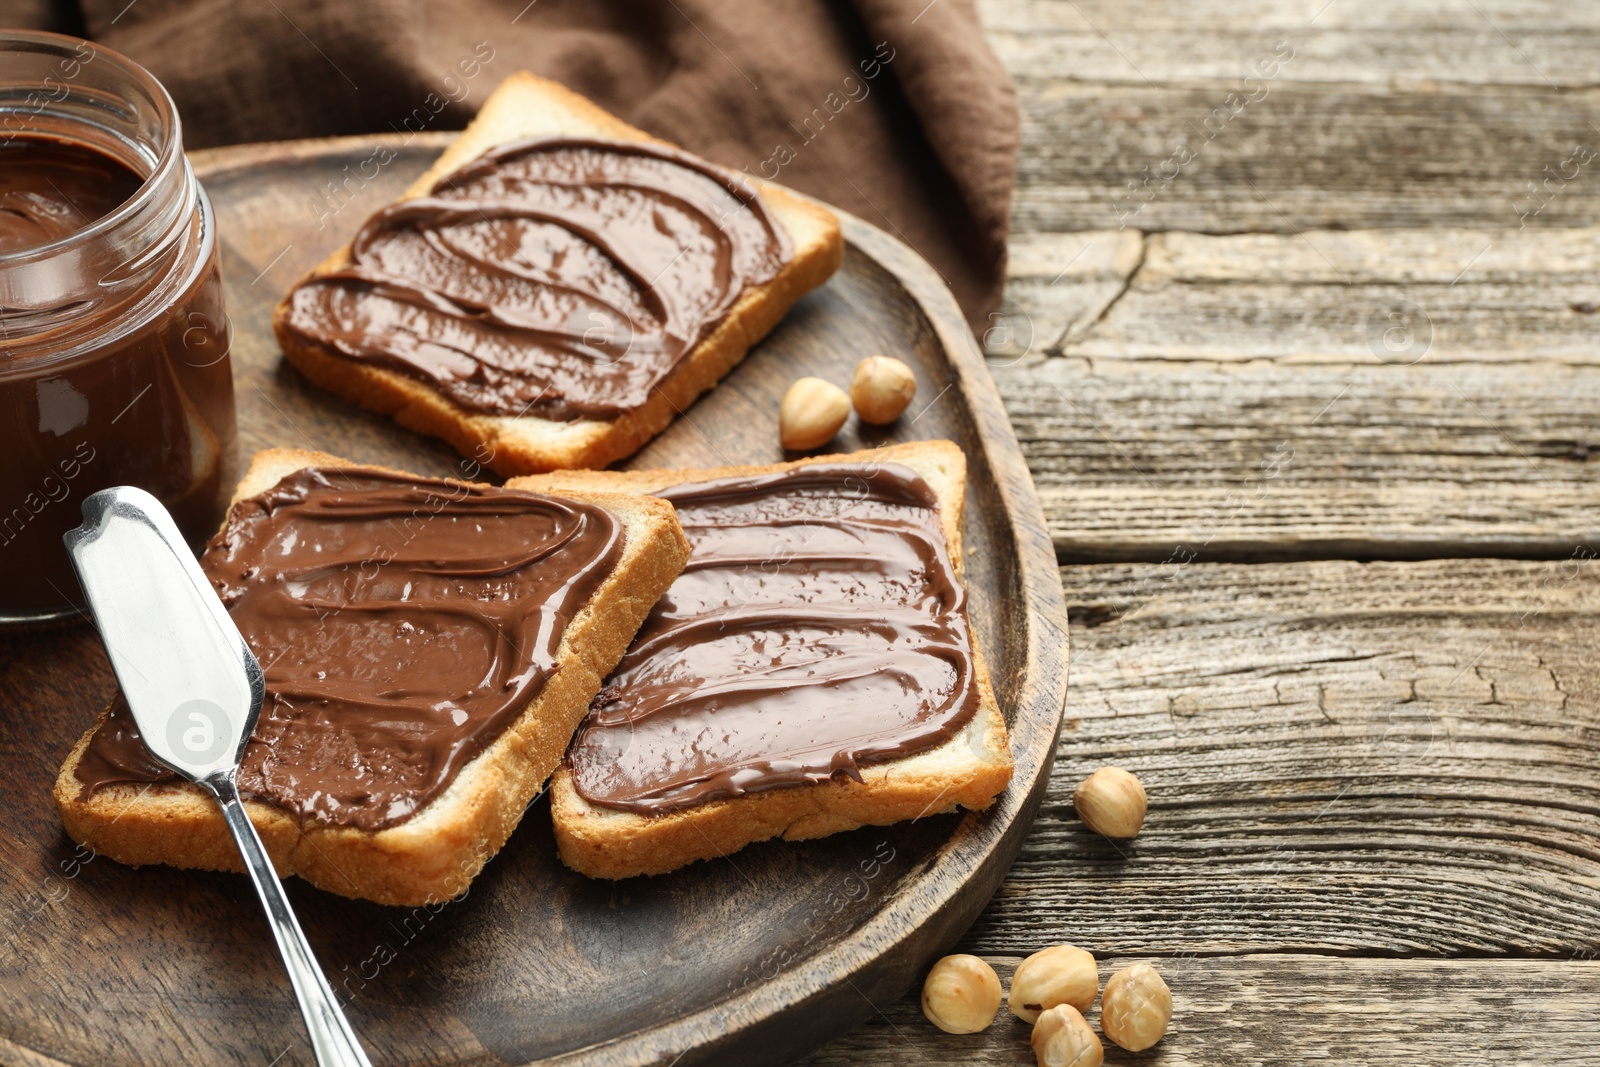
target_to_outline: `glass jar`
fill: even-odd
[[[199,545],[217,529],[236,477],[237,445],[229,344],[213,212],[182,150],[180,122],[169,94],[145,69],[98,44],[53,34],[0,31],[0,509],[0,623],[34,620],[72,613],[82,597],[61,537],[81,521],[80,500],[101,488],[126,484],[142,487],[161,499],[192,544]]]

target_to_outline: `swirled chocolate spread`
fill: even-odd
[[[568,761],[578,793],[593,804],[644,814],[670,812],[719,798],[820,781],[842,773],[858,779],[860,766],[915,754],[941,745],[969,722],[979,704],[963,589],[950,560],[933,489],[915,472],[901,464],[817,463],[778,473],[682,485],[654,494],[672,500],[692,548],[687,568],[657,605],[600,693],[569,749]]]
[[[240,792],[297,814],[302,821],[375,830],[401,823],[447,789],[461,769],[502,734],[558,667],[555,656],[567,625],[614,568],[622,550],[623,528],[610,513],[594,505],[526,492],[364,471],[312,468],[290,474],[269,491],[235,505],[223,530],[209,544],[200,562],[265,671],[266,699],[239,773]],[[85,795],[110,783],[159,781],[174,777],[149,756],[121,699],[75,768]]]
[[[675,148],[632,142],[566,138],[526,141],[497,148],[437,182],[427,195],[394,204],[376,213],[355,237],[347,266],[303,281],[291,294],[281,323],[291,334],[352,360],[384,367],[422,380],[468,411],[515,416],[530,414],[554,420],[614,419],[638,407],[737,301],[745,288],[772,280],[793,254],[790,238],[747,184]]]
[[[59,240],[87,227],[126,202],[143,183],[144,178],[122,162],[92,148],[51,138],[14,136],[0,143],[0,253],[30,248]]]

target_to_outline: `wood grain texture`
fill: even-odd
[[[1600,218],[1592,164],[1562,167],[1578,145],[1600,146],[1593,118],[1598,80],[1590,58],[1600,35],[1592,11],[1514,0],[1467,4],[1383,3],[1376,0],[1267,0],[1127,5],[1109,1],[986,0],[980,9],[991,40],[1018,84],[1024,145],[1012,220],[1019,233],[1126,228],[1220,233],[1437,226],[1517,225],[1529,182],[1543,182],[1545,166],[1567,173],[1557,195],[1528,222],[1538,227],[1593,226]]]
[[[846,216],[847,260],[836,279],[804,299],[743,364],[632,461],[680,468],[782,460],[775,426],[779,399],[794,377],[812,373],[845,382],[858,359],[875,350],[896,355],[914,367],[923,399],[914,415],[887,429],[851,428],[837,440],[842,451],[908,439],[951,437],[968,455],[968,602],[1009,726],[1016,766],[1012,785],[987,812],[872,828],[805,843],[766,843],[659,878],[599,884],[568,871],[556,860],[546,807],[540,802],[462,900],[412,910],[332,897],[292,880],[287,886],[312,943],[374,1061],[386,1064],[665,1064],[786,1062],[872,1011],[861,997],[892,1001],[974,920],[1019,849],[1048,780],[1065,691],[1066,620],[1054,555],[1023,459],[969,329],[935,272],[900,243]],[[92,631],[79,624],[0,635],[0,748],[10,772],[0,787],[0,1061],[63,1064],[310,1063],[310,1050],[245,880],[233,875],[152,867],[134,870],[76,848],[63,834],[48,792],[61,758],[112,692],[112,678]],[[341,210],[327,221],[328,189],[375,150],[375,138],[243,147],[200,154],[197,169],[214,203],[233,329],[242,447],[303,446],[422,473],[463,474],[456,455],[377,416],[312,389],[283,364],[267,323],[280,290],[429,164],[444,139],[419,136],[373,179],[346,189]]]
[[[1383,955],[1521,954],[1553,957],[1599,952],[1600,774],[1592,754],[1600,735],[1600,639],[1589,622],[1600,609],[1600,549],[1560,563],[1462,559],[1413,563],[1157,564],[1063,567],[1074,644],[1072,692],[1051,790],[1021,859],[965,943],[990,952],[1025,953],[1064,937],[1098,953],[1210,954],[1285,950]],[[1113,844],[1088,833],[1072,814],[1071,787],[1102,763],[1121,765],[1142,777],[1152,812],[1136,841]]]
[[[1113,957],[1099,961],[1102,980],[1131,962],[1152,962],[1173,987],[1174,1017],[1167,1039],[1145,1053],[1128,1053],[1105,1041],[1105,1064],[1159,1067],[1273,1067],[1314,1063],[1449,1064],[1461,1067],[1534,1067],[1593,1064],[1593,1005],[1600,996],[1600,965],[1591,960],[1531,961],[1485,960],[1447,961],[1356,959],[1307,955],[1271,954],[1232,958]],[[868,1063],[890,1067],[969,1067],[974,1064],[1036,1066],[1028,1045],[1029,1027],[1004,1013],[981,1034],[956,1036],[939,1033],[923,1018],[916,1000],[908,997],[887,1005],[850,1034],[801,1062],[806,1067],[848,1067]],[[987,956],[1007,983],[1020,956]],[[1098,1033],[1097,1008],[1087,1015]]]
[[[1065,338],[1046,352],[1090,357],[1384,363],[1396,366],[1533,359],[1591,365],[1600,362],[1596,317],[1600,302],[1600,229],[1579,228],[1550,231],[1505,229],[1404,230],[1215,236],[1181,233],[1152,234],[1144,240],[1144,252],[1122,295],[1087,328]],[[1075,304],[1070,293],[1025,277],[1028,304],[1047,317]]]
[[[1528,63],[1597,33],[1593,14],[1512,1],[1461,8],[1361,2],[1127,5],[990,0],[982,9],[996,44],[1022,86],[1029,135],[1005,305],[983,340],[1031,462],[1062,559],[1421,558],[1466,553],[1557,558],[1595,537],[1589,422],[1597,382],[1556,365],[1593,366],[1600,291],[1600,234],[1589,217],[1600,197],[1587,169],[1534,200],[1523,186],[1549,163],[1515,140],[1539,129],[1541,109],[1569,109],[1588,90],[1587,74],[1542,82]],[[1163,124],[1188,128],[1199,154],[1133,218],[1078,212],[1104,193],[1101,166],[1159,162],[1133,146]],[[1213,86],[1219,101],[1267,44],[1299,25],[1308,44],[1270,82],[1270,93],[1211,134],[1193,97]],[[1462,182],[1486,182],[1504,166],[1525,167],[1527,177],[1494,181],[1503,200],[1462,201]],[[1446,98],[1506,120],[1499,134],[1439,106]],[[1027,166],[1036,166],[1040,195],[1078,213],[1050,217],[1028,190]],[[1409,123],[1438,143],[1386,141]],[[1500,106],[1493,94],[1503,90],[1539,103]],[[1136,107],[1107,102],[1128,94],[1154,94]],[[1285,86],[1302,95],[1274,119]],[[1564,112],[1587,129],[1589,104]],[[1476,56],[1452,67],[1469,37]],[[1252,202],[1242,214],[1216,198]],[[1268,189],[1289,187],[1298,207]]]
[[[1600,406],[1600,371],[1555,364],[1280,365],[1261,361],[1230,363],[1058,358],[992,368],[1037,482],[1057,551],[1064,560],[1203,560],[1331,557],[1412,558],[1475,555],[1564,558],[1580,545],[1600,545],[1600,467],[1594,413]]]
[[[1010,243],[1005,298],[981,339],[989,358],[1012,364],[1034,356],[1056,354],[1094,330],[1116,301],[1124,296],[1130,279],[1141,266],[1146,247],[1143,235],[1130,229],[1057,234],[1019,234]]]
[[[1530,87],[1396,89],[1358,85],[1310,86],[1298,82],[1275,85],[1265,99],[1208,129],[1206,121],[1238,88],[1238,79],[1184,87],[1087,83],[1065,78],[1019,81],[1024,148],[1012,220],[1022,232],[1125,228],[1223,233],[1249,231],[1293,233],[1303,229],[1519,226],[1529,182],[1541,180],[1544,166],[1559,168],[1578,145],[1600,143],[1590,119],[1600,99],[1593,89],[1558,92]],[[1586,168],[1565,167],[1574,179],[1528,222],[1540,228],[1596,225],[1600,220],[1591,161]]]
[[[1105,83],[1167,84],[1240,78],[1281,41],[1292,41],[1296,55],[1275,76],[1285,82],[1355,83],[1376,86],[1519,86],[1570,89],[1600,86],[1591,59],[1600,40],[1600,15],[1591,6],[1563,4],[1557,0],[1481,0],[1437,3],[1393,2],[1386,0],[1196,0],[1160,0],[1132,5],[1106,0],[981,0],[979,8],[989,39],[1014,76],[1025,78],[1060,76]]]

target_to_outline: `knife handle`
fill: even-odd
[[[216,799],[244,859],[246,870],[258,893],[294,989],[319,1067],[372,1067],[333,994],[290,905],[262,843],[241,802],[232,774],[210,776],[200,782]]]

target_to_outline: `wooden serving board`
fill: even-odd
[[[860,830],[804,844],[771,842],[657,878],[608,883],[575,876],[555,859],[547,807],[542,799],[464,897],[435,908],[401,909],[342,899],[290,879],[289,892],[318,955],[376,1064],[713,1064],[789,1062],[898,998],[979,914],[1016,856],[1046,786],[1066,689],[1066,618],[1053,550],[1024,460],[970,332],[936,272],[906,246],[857,218],[842,216],[849,250],[840,274],[811,296],[717,388],[630,462],[634,466],[702,466],[779,461],[775,411],[788,383],[808,373],[844,383],[858,358],[881,352],[906,360],[918,374],[918,398],[896,427],[842,433],[840,450],[910,439],[950,437],[969,455],[967,540],[972,616],[1011,728],[1016,779],[990,812]],[[237,874],[126,867],[77,848],[62,832],[48,792],[62,758],[114,689],[95,634],[80,623],[0,639],[0,1063],[132,1065],[236,1062],[272,1067],[313,1062],[289,988],[247,881]],[[446,135],[415,136],[384,166],[364,165],[385,141],[364,137],[240,147],[198,153],[194,161],[216,209],[232,325],[242,449],[299,445],[433,475],[460,473],[451,450],[313,388],[281,359],[269,327],[271,306],[292,281],[346,240],[369,212],[397,195],[449,141]]]

